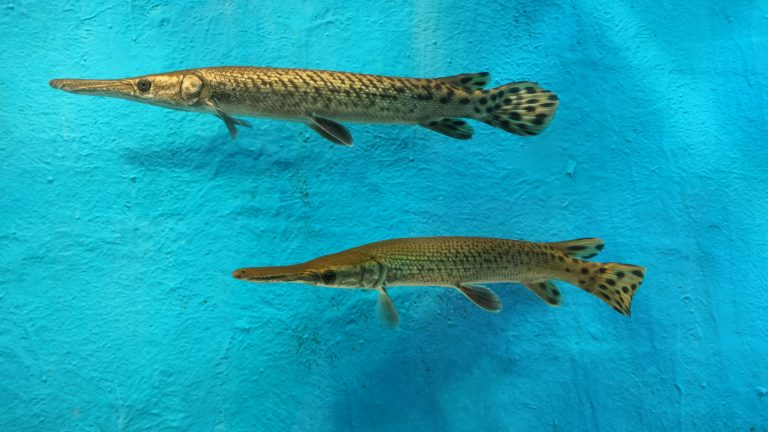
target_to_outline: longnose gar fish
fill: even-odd
[[[514,134],[526,136],[538,134],[550,123],[559,103],[556,95],[533,82],[515,82],[488,90],[483,89],[490,80],[489,74],[484,72],[429,79],[406,78],[317,70],[250,67],[210,67],[111,80],[57,79],[49,81],[52,87],[73,93],[121,98],[179,110],[211,113],[223,120],[233,139],[238,135],[237,126],[251,127],[249,122],[232,117],[236,115],[273,118],[303,122],[322,136],[336,144],[352,145],[352,136],[339,122],[394,124],[416,124],[457,139],[471,139],[474,130],[463,118],[476,119]]]
[[[294,282],[334,288],[359,288],[379,291],[378,308],[381,315],[389,325],[398,326],[398,314],[387,292],[389,286],[438,286],[455,288],[479,307],[492,312],[501,311],[501,301],[495,292],[479,283],[519,282],[551,306],[559,306],[562,301],[561,293],[553,281],[560,280],[577,286],[594,295],[622,314],[629,316],[632,297],[644,279],[645,269],[636,265],[584,261],[597,255],[604,248],[604,242],[593,237],[561,242],[544,243],[479,237],[429,237],[394,239],[372,243],[314,259],[304,263],[286,266],[244,268],[235,270],[232,276],[241,280],[260,283],[271,282]]]

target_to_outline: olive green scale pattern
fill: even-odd
[[[550,278],[558,274],[558,258],[565,255],[544,243],[488,238],[466,237],[433,237],[429,238],[416,238],[394,239],[369,244],[351,250],[371,255],[387,268],[386,285],[427,285],[454,286],[460,283],[476,282],[537,281]]]
[[[330,71],[249,67],[216,67],[189,70],[203,80],[208,95],[228,114],[260,117],[299,118],[311,115],[344,121],[417,124],[439,118],[473,116],[468,100],[473,102],[476,96],[464,90],[433,79],[404,78]]]

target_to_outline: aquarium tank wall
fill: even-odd
[[[451,1],[337,2],[283,1],[8,1],[0,5],[0,98],[0,431],[768,431],[768,293],[764,272],[768,233],[767,91],[768,5],[759,1],[706,2],[548,1],[474,2]],[[233,140],[221,120],[210,114],[177,111],[119,99],[73,95],[48,86],[53,78],[121,78],[192,68],[231,65],[304,68],[423,78],[489,71],[489,87],[529,79],[556,93],[561,104],[551,124],[538,136],[518,136],[470,119],[475,138],[460,141],[414,125],[344,123],[354,138],[353,147],[333,144],[299,122],[243,117],[253,125]],[[634,263],[648,269],[627,318],[578,287],[558,282],[564,304],[552,308],[518,283],[491,285],[504,305],[500,313],[486,313],[453,289],[426,286],[394,287],[388,291],[401,319],[396,330],[383,325],[376,312],[377,292],[283,283],[249,284],[231,277],[236,268],[297,263],[378,240],[429,236],[476,236],[541,241],[599,237],[607,244],[595,261]]]

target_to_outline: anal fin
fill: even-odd
[[[455,287],[471,301],[478,306],[490,312],[499,312],[502,308],[502,304],[500,299],[496,293],[490,289],[484,286],[457,284]]]
[[[443,118],[420,124],[423,127],[456,139],[467,140],[471,139],[474,132],[472,127],[465,121],[458,118]]]
[[[333,143],[348,146],[352,146],[352,137],[348,130],[342,125],[334,121],[311,114],[308,118],[309,118],[308,126],[319,134]]]
[[[562,303],[562,297],[560,292],[552,280],[544,280],[546,281],[541,281],[525,283],[523,285],[537,295],[537,296],[550,305],[555,306],[560,306]]]
[[[377,307],[379,315],[388,326],[392,328],[395,328],[399,326],[399,315],[394,305],[385,288],[382,286],[379,290],[379,295],[377,303]]]

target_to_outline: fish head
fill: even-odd
[[[98,96],[102,96],[118,98],[176,109],[189,109],[198,103],[205,84],[200,77],[189,71],[176,72],[142,76],[130,78],[101,80],[83,79],[54,79],[50,81],[51,87],[72,93]]]
[[[285,282],[302,283],[311,285],[335,288],[373,288],[380,284],[384,268],[377,261],[364,256],[351,256],[347,253],[345,256],[331,255],[323,257],[301,264],[285,266],[241,268],[233,271],[233,278],[253,282]]]

